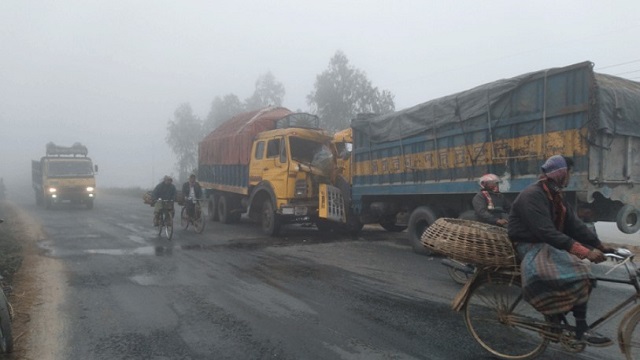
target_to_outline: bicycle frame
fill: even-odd
[[[580,352],[585,348],[586,344],[577,340],[575,336],[575,326],[569,325],[564,318],[560,323],[551,322],[548,316],[545,320],[539,320],[514,313],[515,308],[525,301],[522,294],[516,296],[504,311],[496,314],[499,322],[506,325],[528,330],[537,333],[552,342],[561,343],[564,348],[573,352]],[[633,286],[636,292],[615,305],[603,315],[589,325],[589,329],[596,329],[621,312],[640,300],[640,280],[637,266],[633,262],[633,254],[627,250],[619,249],[617,254],[604,254],[607,258],[620,261],[610,272],[623,265],[628,273],[628,279],[615,278],[604,276],[596,276],[596,280],[608,283],[626,284]],[[628,309],[618,327],[618,336],[620,348],[625,355],[630,356],[630,343],[627,342],[640,313],[640,303]],[[481,282],[492,278],[492,273],[504,279],[518,279],[519,272],[482,269],[483,275]],[[634,321],[624,321],[629,318],[633,317]],[[474,279],[481,279],[480,275]],[[465,301],[469,301],[468,297]]]

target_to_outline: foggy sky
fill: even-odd
[[[4,0],[0,2],[0,176],[9,184],[30,181],[30,160],[43,156],[48,141],[67,146],[79,141],[88,147],[90,156],[99,167],[98,186],[130,186],[153,187],[165,173],[175,173],[173,157],[165,140],[167,123],[180,103],[189,102],[197,116],[205,118],[214,97],[234,93],[243,101],[251,95],[257,78],[270,70],[286,91],[283,107],[307,110],[306,96],[311,92],[316,76],[327,68],[330,59],[338,49],[344,52],[353,66],[365,72],[375,87],[393,92],[398,110],[491,81],[551,67],[564,66],[583,61],[594,61],[596,70],[640,81],[640,1],[404,1],[335,1],[331,0],[231,1],[42,1]]]

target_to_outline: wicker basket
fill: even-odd
[[[148,205],[153,206],[155,205],[155,202],[153,198],[152,191],[148,191],[143,194],[143,202]]]
[[[504,228],[470,220],[446,218],[440,218],[426,229],[421,238],[423,245],[433,251],[459,261],[483,266],[504,267],[516,265],[516,256],[511,242],[508,238],[507,232]]]

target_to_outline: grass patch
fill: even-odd
[[[0,202],[0,218],[4,220],[0,227],[0,273],[4,279],[8,284],[12,284],[14,275],[19,269],[22,263],[23,257],[23,247],[20,240],[20,235],[23,232],[17,211],[13,206],[5,202]]]

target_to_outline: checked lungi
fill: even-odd
[[[558,249],[546,243],[516,243],[514,247],[522,260],[521,265],[521,274],[524,299],[540,312],[546,315],[565,313],[571,310],[574,306],[587,303],[592,286],[595,282],[595,277],[590,273],[589,265],[567,251]]]

